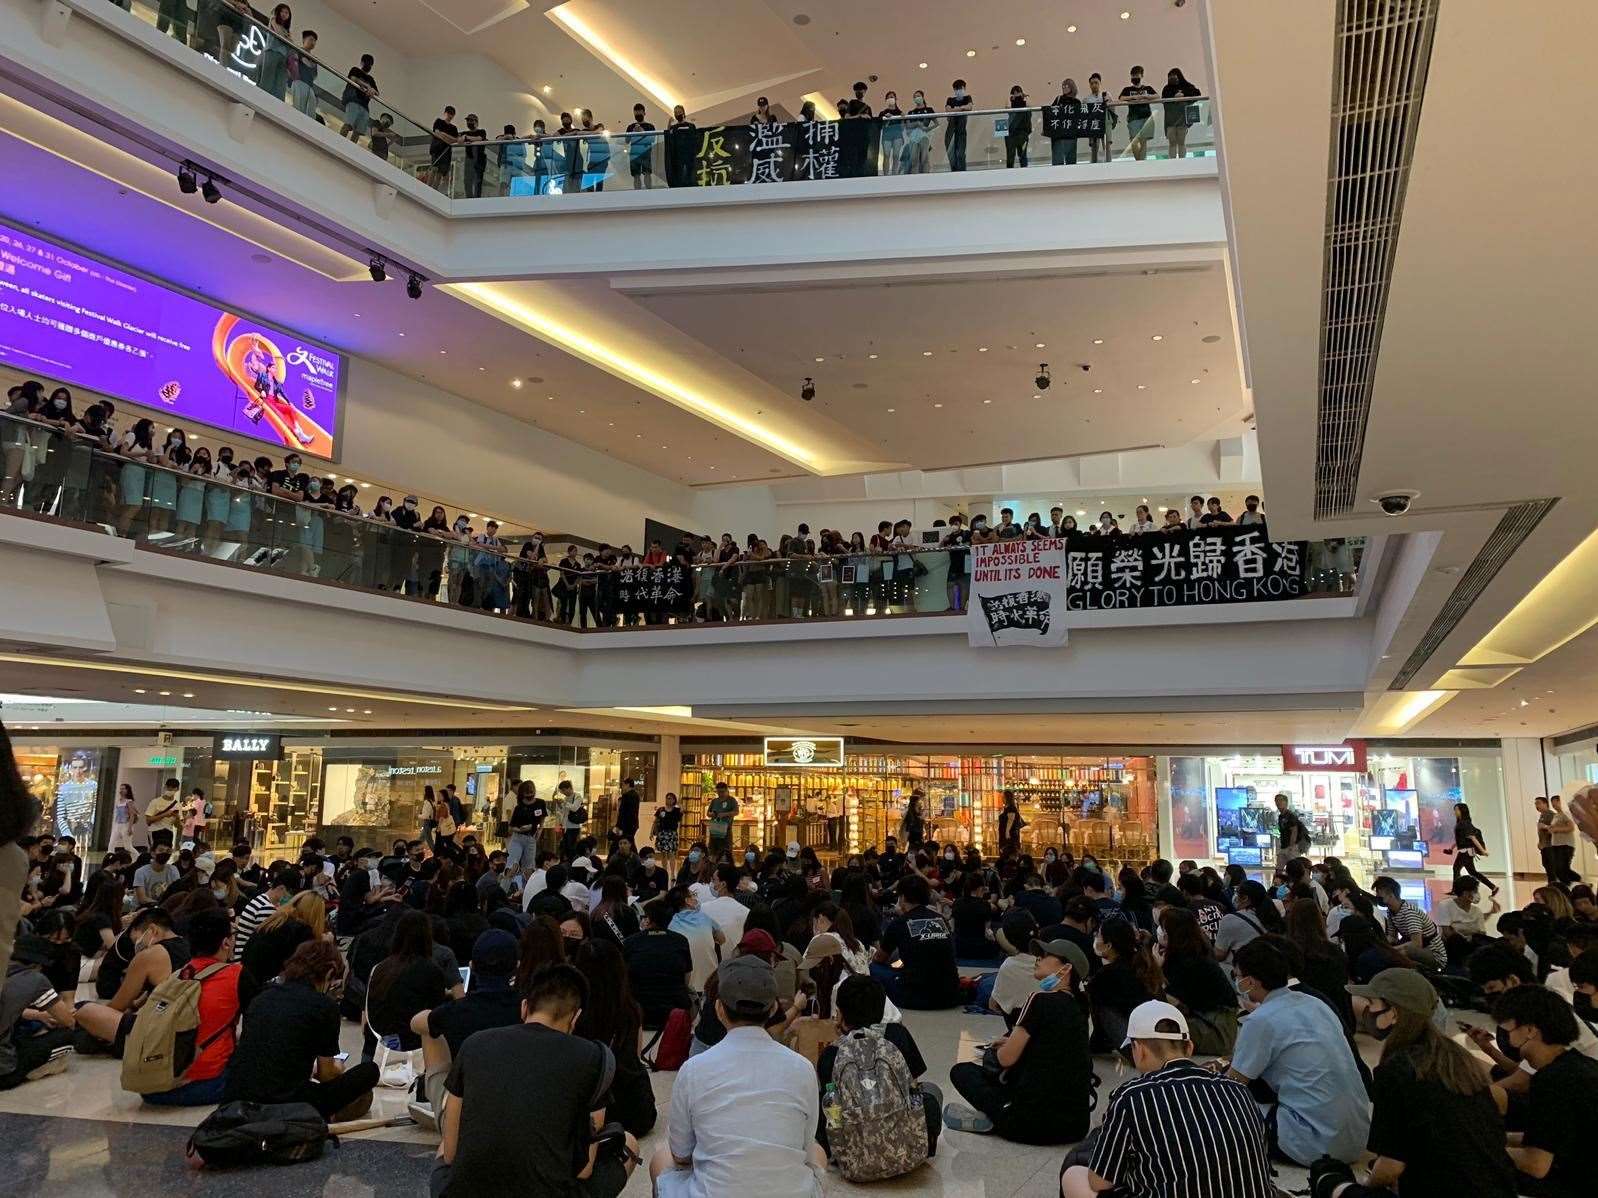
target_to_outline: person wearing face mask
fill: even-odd
[[[1078,1142],[1087,1134],[1096,1081],[1088,1047],[1088,1022],[1076,992],[1088,965],[1079,947],[1066,940],[1032,943],[1038,989],[1023,1004],[1012,1031],[990,1043],[984,1051],[982,1063],[962,1062],[950,1068],[950,1082],[969,1106],[951,1102],[944,1110],[944,1124],[952,1130],[995,1135],[1019,1143],[1046,1145]]]
[[[1141,98],[1154,96],[1158,93],[1153,87],[1143,83],[1144,70],[1142,66],[1134,65],[1129,73],[1130,83],[1121,89],[1120,100],[1128,102],[1126,113],[1129,139],[1129,149],[1135,160],[1142,161],[1146,157],[1147,143],[1152,134],[1152,108]]]
[[[1166,101],[1177,100],[1162,104],[1164,112],[1164,126],[1172,158],[1184,158],[1186,154],[1186,139],[1189,125],[1196,122],[1199,116],[1198,106],[1185,101],[1198,97],[1202,94],[1199,88],[1187,80],[1181,70],[1173,67],[1168,71],[1168,81],[1160,93]]]
[[[969,590],[970,548],[973,533],[965,528],[963,515],[955,513],[949,517],[948,530],[940,544],[949,549],[946,588],[949,611],[963,611]]]
[[[186,469],[191,457],[186,445],[186,434],[180,429],[174,428],[169,431],[161,447],[150,459],[153,464],[165,469],[150,469],[147,491],[147,515],[146,536],[170,531],[177,508],[179,473]]]
[[[990,526],[986,517],[978,514],[971,517],[971,540],[973,544],[984,544],[996,542],[1000,539],[994,529]]]
[[[465,118],[466,129],[460,134],[460,142],[463,146],[466,198],[480,198],[487,161],[486,143],[488,136],[486,130],[481,127],[476,113],[468,113]]]
[[[1234,958],[1239,991],[1255,1009],[1241,1022],[1232,1059],[1212,1062],[1211,1069],[1250,1088],[1266,1117],[1276,1150],[1305,1167],[1325,1156],[1350,1164],[1364,1151],[1371,1128],[1367,1094],[1342,1024],[1331,1005],[1312,993],[1290,989],[1292,962],[1276,938],[1260,938],[1241,947]]]
[[[967,128],[968,118],[962,115],[945,117],[944,143],[950,171],[966,171]],[[966,89],[966,82],[962,79],[956,79],[953,84],[953,94],[946,99],[945,111],[951,113],[969,112],[974,106],[974,101]]]
[[[1109,98],[1102,86],[1102,76],[1097,72],[1093,72],[1088,79],[1089,92],[1079,98],[1085,111],[1103,113],[1104,125],[1104,134],[1100,136],[1089,136],[1090,161],[1096,163],[1103,158],[1107,161],[1108,155],[1105,149],[1109,135],[1116,122],[1114,110],[1109,107]]]
[[[1011,168],[1018,166],[1025,168],[1028,164],[1028,151],[1032,128],[1032,116],[1027,96],[1021,85],[1015,84],[1010,90],[1005,139],[1006,167]]]
[[[1348,1166],[1330,1160],[1318,1162],[1311,1169],[1311,1193],[1320,1198],[1390,1198],[1455,1193],[1460,1180],[1468,1178],[1471,1195],[1508,1198],[1519,1193],[1515,1164],[1505,1150],[1505,1127],[1487,1078],[1468,1051],[1441,1031],[1433,1019],[1439,1000],[1429,981],[1415,970],[1394,967],[1376,974],[1367,985],[1347,987],[1350,993],[1367,1000],[1375,1036],[1382,1041],[1381,1059],[1375,1070],[1371,1097],[1373,1105],[1367,1149],[1374,1157],[1360,1180]]]
[[[905,154],[905,139],[906,131],[903,111],[897,102],[896,93],[890,90],[885,93],[882,107],[877,115],[882,121],[880,140],[881,154],[880,173],[887,175],[904,173],[906,167]]]
[[[1245,511],[1238,516],[1236,523],[1240,525],[1264,525],[1265,517],[1261,508],[1261,499],[1256,495],[1250,495],[1245,498]]]
[[[76,1013],[78,1027],[119,1056],[137,1008],[151,990],[188,964],[193,954],[188,941],[175,932],[171,916],[158,906],[139,911],[103,959],[96,992],[106,995],[106,970],[110,966],[116,988],[104,1002],[92,1002],[79,1007]]]
[[[435,505],[428,516],[418,528],[422,535],[418,541],[416,570],[422,597],[436,601],[442,581],[446,546],[442,538],[450,537],[450,527],[445,510],[442,506]]]
[[[936,122],[935,110],[927,104],[924,93],[918,90],[912,97],[912,107],[905,122],[904,173],[917,174],[930,173],[930,149],[932,129]]]
[[[158,844],[153,852],[151,861],[136,871],[133,880],[135,899],[140,905],[158,902],[170,886],[178,880],[179,873],[175,865],[171,865],[171,849],[169,844]]]
[[[1100,1128],[1069,1157],[1060,1182],[1063,1198],[1091,1198],[1102,1193],[1162,1196],[1200,1194],[1242,1198],[1276,1198],[1265,1125],[1252,1098],[1242,1086],[1213,1075],[1190,1059],[1195,1050],[1183,1013],[1167,1002],[1149,1001],[1134,1010],[1124,1048],[1139,1074],[1113,1091]]]
[[[119,473],[119,494],[120,512],[117,522],[119,535],[128,536],[143,511],[148,492],[150,472],[144,464],[155,458],[154,423],[147,419],[140,419],[129,428],[117,445],[117,453],[125,459]]]
[[[688,980],[689,988],[696,993],[703,993],[706,982],[716,969],[718,946],[726,943],[724,934],[712,919],[700,909],[699,901],[688,885],[679,884],[672,887],[664,896],[671,915],[669,930],[683,935],[689,942],[692,967]],[[700,850],[696,848],[689,853],[690,864],[696,864],[691,859]]]
[[[450,545],[447,552],[448,582],[448,600],[451,605],[459,606],[471,604],[474,592],[469,575],[471,527],[467,516],[461,514],[456,517],[451,530],[451,539],[457,543]]]

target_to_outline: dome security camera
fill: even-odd
[[[807,402],[814,400],[816,392],[812,378],[806,377],[803,382],[800,393],[801,399]]]
[[[1396,517],[1404,515],[1408,512],[1414,499],[1418,497],[1419,491],[1393,491],[1376,497],[1372,501],[1379,506],[1383,514],[1389,517]]]
[[[1044,390],[1049,388],[1051,384],[1051,380],[1047,363],[1041,363],[1039,367],[1039,372],[1033,381],[1038,390]]]

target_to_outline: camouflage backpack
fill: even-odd
[[[903,1176],[920,1166],[928,1157],[928,1140],[922,1092],[912,1077],[902,1053],[876,1031],[855,1031],[839,1041],[832,1075],[842,1119],[828,1133],[830,1153],[842,1176],[850,1182],[868,1182]]]

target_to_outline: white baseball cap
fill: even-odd
[[[796,858],[800,855],[800,851],[801,847],[797,841],[790,841],[786,847],[786,856],[791,859]]]
[[[1135,1039],[1181,1041],[1190,1039],[1188,1024],[1182,1012],[1172,1004],[1157,1000],[1143,1002],[1133,1010],[1129,1018],[1127,1036],[1121,1047],[1126,1050]],[[1175,1024],[1175,1030],[1161,1030],[1159,1025],[1168,1021]]]

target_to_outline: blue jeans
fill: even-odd
[[[507,856],[506,869],[507,875],[525,868],[533,868],[536,858],[536,837],[523,833],[512,833],[507,846]]]
[[[889,999],[897,1005],[900,994],[900,972],[889,965],[874,961],[869,966],[870,976],[879,981],[883,986]]]
[[[186,1083],[173,1090],[162,1093],[144,1095],[144,1101],[150,1105],[179,1107],[216,1105],[222,1102],[227,1079],[226,1070],[215,1078]]]

